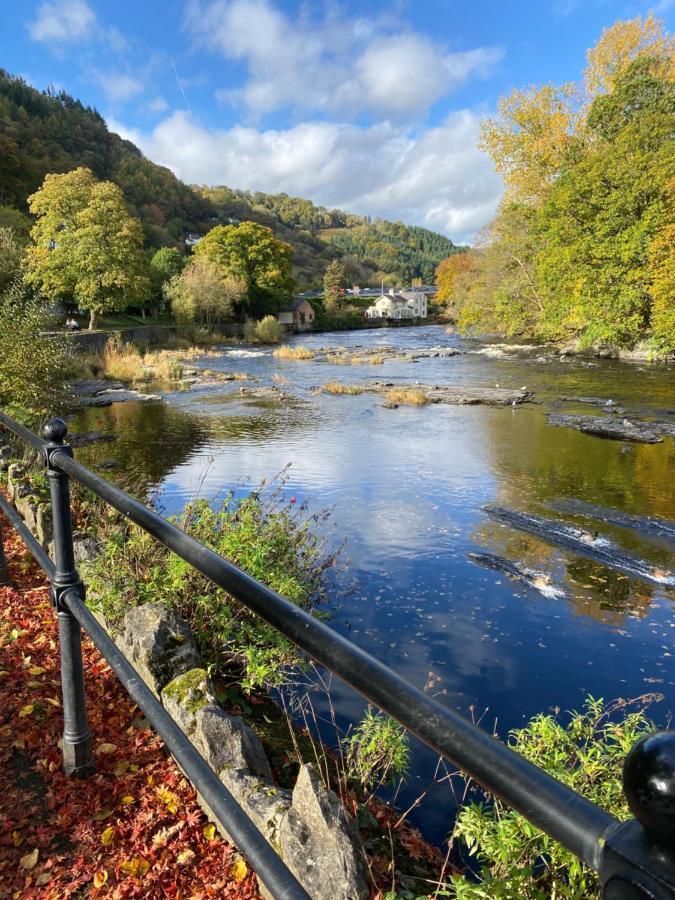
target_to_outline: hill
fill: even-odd
[[[459,249],[448,238],[423,228],[353,215],[284,194],[251,193],[226,187],[186,186],[170,170],[149,161],[134,144],[109,131],[101,114],[62,91],[40,91],[0,69],[0,204],[26,211],[26,198],[39,187],[47,173],[67,171],[80,165],[90,168],[98,178],[114,181],[120,186],[133,213],[141,219],[148,246],[180,245],[188,232],[204,233],[215,225],[250,220],[269,226],[278,237],[293,245],[295,273],[300,288],[318,286],[328,263],[335,258],[342,259],[352,282],[377,284],[383,278],[388,284],[405,283],[416,277],[431,283],[437,262]]]

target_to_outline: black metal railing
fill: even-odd
[[[68,478],[74,478],[277,629],[316,662],[331,671],[490,792],[499,797],[600,874],[603,899],[675,898],[675,731],[657,732],[636,744],[624,763],[624,791],[635,818],[622,823],[471,723],[414,687],[391,669],[330,628],[256,580],[118,488],[75,460],[66,441],[66,424],[56,418],[45,426],[43,440],[1,412],[0,424],[43,454],[49,478],[53,517],[55,561],[51,561],[9,503],[0,496],[0,510],[8,517],[50,579],[59,625],[64,718],[64,767],[69,774],[86,776],[94,769],[87,723],[80,642],[82,629],[88,634],[231,837],[274,897],[307,897],[306,893],[162,706],[84,604],[84,589],[74,565]]]

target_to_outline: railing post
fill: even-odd
[[[10,584],[11,579],[10,579],[8,567],[4,549],[3,528],[0,522],[0,586]]]
[[[625,759],[623,773],[623,788],[629,806],[636,818],[614,826],[605,837],[600,873],[603,900],[666,900],[675,897],[675,731],[662,731],[649,735],[637,742]]]
[[[52,457],[56,451],[72,456],[72,450],[65,442],[68,427],[61,419],[53,419],[44,426],[43,435],[46,441],[45,456],[49,480],[52,508],[54,547],[56,572],[52,582],[52,600],[57,613],[59,635],[64,726],[62,743],[64,770],[68,776],[87,777],[95,771],[86,707],[80,624],[62,602],[65,593],[75,591],[84,600],[84,587],[75,568],[69,484],[68,476],[53,466]]]

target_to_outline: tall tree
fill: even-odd
[[[271,229],[254,222],[245,222],[237,226],[218,226],[209,231],[195,249],[195,258],[208,260],[218,265],[224,277],[231,277],[244,284],[244,292],[238,305],[240,309],[245,308],[253,316],[276,311],[291,299],[293,288],[292,265],[293,251],[290,245],[274,237]]]
[[[31,212],[37,217],[32,232],[33,243],[27,248],[27,278],[52,300],[69,294],[82,307],[90,311],[89,329],[95,328],[97,316],[145,300],[150,289],[146,258],[142,250],[143,233],[140,221],[129,214],[121,190],[111,182],[97,182],[89,169],[80,168],[66,174],[47,176],[42,188],[29,198]]]
[[[435,282],[438,288],[436,299],[437,303],[443,303],[449,306],[453,297],[454,283],[459,274],[470,270],[475,264],[474,255],[468,252],[452,254],[440,262],[435,273]]]
[[[153,316],[161,306],[163,296],[163,287],[175,276],[181,273],[186,263],[186,258],[174,247],[162,247],[155,252],[150,261],[150,274],[152,305]]]
[[[324,274],[323,284],[324,294],[324,307],[327,312],[332,313],[337,309],[344,293],[344,289],[346,284],[346,274],[344,266],[339,260],[334,260],[329,263]]]
[[[641,16],[627,21],[619,21],[610,27],[604,29],[598,42],[587,54],[587,67],[584,74],[585,89],[591,98],[599,94],[612,92],[619,79],[633,60],[641,56],[647,56],[660,59],[664,63],[666,71],[673,73],[675,44],[672,37],[664,32],[663,23],[650,14],[643,20]]]
[[[233,320],[235,307],[245,292],[245,285],[239,280],[231,276],[224,277],[218,264],[201,257],[194,257],[179,275],[175,275],[164,287],[164,295],[169,302],[180,329],[184,333],[190,333],[196,323],[200,324],[210,331],[215,324],[227,323]]]
[[[577,92],[573,84],[557,87],[550,84],[525,90],[514,90],[507,98],[500,98],[498,106],[499,117],[485,119],[481,124],[480,147],[492,157],[496,170],[503,175],[510,198],[518,202],[536,203],[540,200],[557,177],[576,141],[573,134],[575,123],[573,100]]]

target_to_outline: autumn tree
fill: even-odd
[[[459,274],[468,271],[474,266],[475,262],[471,253],[466,252],[453,254],[441,261],[436,270],[435,275],[435,282],[438,288],[435,300],[439,303],[450,305],[452,299],[454,282]]]
[[[603,33],[596,47],[589,51],[585,76],[586,102],[577,103],[583,89],[570,85],[558,90],[551,85],[515,92],[500,103],[500,117],[486,121],[482,133],[483,148],[490,152],[507,185],[506,195],[484,236],[471,273],[459,273],[452,281],[453,308],[461,325],[549,339],[578,338],[587,345],[631,346],[649,336],[663,349],[675,348],[674,281],[672,243],[675,220],[673,197],[675,162],[672,133],[675,116],[675,80],[673,76],[673,41],[658,21],[650,17],[618,23]]]
[[[232,276],[223,276],[221,269],[217,264],[205,258],[195,256],[179,275],[175,275],[164,286],[164,296],[170,304],[180,330],[184,333],[191,333],[196,323],[210,331],[215,324],[225,323],[233,320],[235,307],[245,293],[245,284]]]
[[[341,299],[343,295],[346,282],[346,274],[344,265],[338,260],[332,260],[326,268],[323,281],[324,299],[324,307],[327,313],[334,313],[339,305]]]
[[[139,220],[130,215],[120,189],[111,182],[98,182],[89,169],[79,168],[62,175],[47,175],[41,189],[29,198],[29,207],[36,219],[31,233],[32,243],[27,249],[27,277],[46,297],[55,300],[68,295],[90,312],[89,329],[95,328],[97,316],[146,299],[149,289],[146,259],[142,251],[143,233]]]
[[[507,98],[500,98],[498,106],[499,117],[485,119],[481,124],[479,147],[490,155],[498,172],[503,176],[510,198],[518,202],[537,203],[557,177],[575,142],[573,133],[575,122],[573,103],[576,90],[572,84],[557,87],[549,84],[524,90],[514,90]]]
[[[290,300],[293,290],[292,263],[293,251],[290,245],[274,237],[271,229],[254,222],[245,222],[237,226],[218,226],[209,231],[195,249],[195,258],[210,261],[218,266],[223,277],[233,278],[245,287],[237,304],[238,312],[246,311],[253,316],[277,310]]]
[[[647,56],[661,61],[664,75],[673,74],[675,42],[671,36],[665,33],[662,22],[650,14],[643,20],[640,15],[629,21],[619,21],[610,27],[604,29],[598,42],[587,54],[587,67],[584,73],[584,81],[587,94],[592,98],[599,94],[612,92],[621,76],[633,60],[641,56]]]

